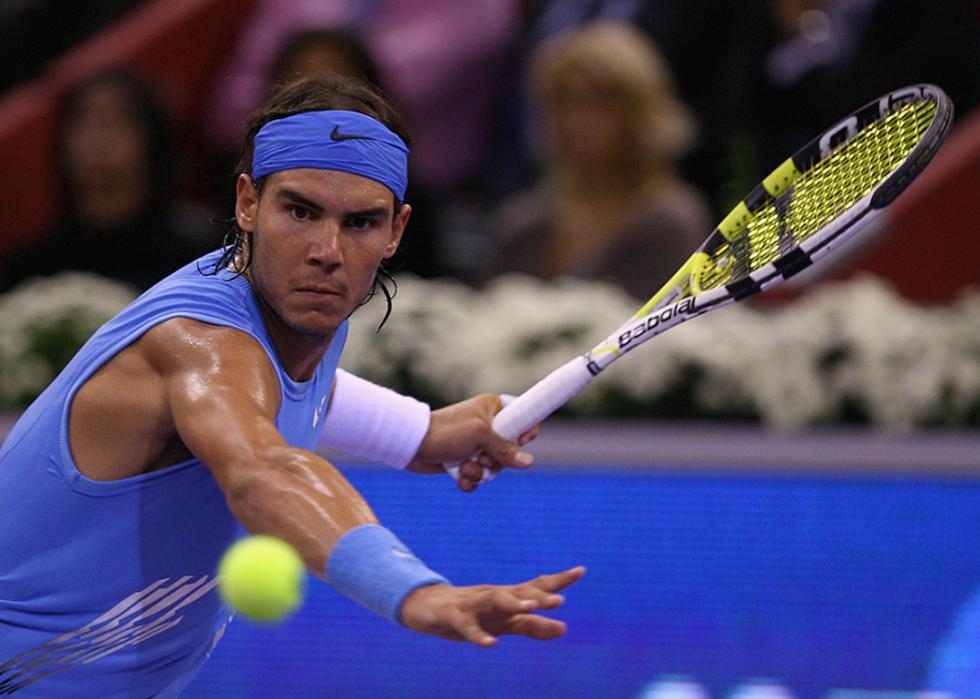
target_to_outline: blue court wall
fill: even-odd
[[[570,624],[566,637],[549,643],[506,637],[495,649],[485,650],[417,635],[377,618],[311,578],[306,605],[290,621],[274,627],[256,626],[237,618],[185,697],[292,697],[497,699],[513,697],[556,698],[748,697],[747,685],[759,686],[757,697],[874,697],[966,682],[973,671],[975,695],[980,697],[980,480],[967,477],[812,475],[655,468],[542,468],[501,478],[472,496],[456,492],[448,478],[430,478],[360,464],[343,469],[385,522],[428,563],[458,584],[517,581],[582,563],[590,569],[555,615]],[[700,692],[668,694],[665,688],[679,678]],[[961,685],[954,696],[970,696]]]

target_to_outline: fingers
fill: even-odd
[[[523,446],[537,438],[540,433],[540,428],[536,425],[522,434],[518,440],[518,445]],[[518,397],[510,394],[500,394],[498,398],[498,407],[495,413],[512,403]]]
[[[529,453],[521,451],[518,447],[525,445],[536,437],[539,429],[535,426],[520,436],[517,445],[505,439],[495,432],[492,432],[484,447],[482,456],[489,457],[489,463],[483,463],[485,467],[499,467],[507,466],[521,468],[525,468],[531,465],[533,458]],[[513,395],[503,394],[498,396],[489,396],[492,401],[493,409],[490,418],[515,399]]]
[[[516,614],[495,629],[496,636],[509,635],[518,635],[537,640],[551,640],[566,634],[567,626],[564,622],[534,614]],[[497,639],[493,634],[487,632],[475,619],[467,618],[457,629],[460,636],[465,640],[481,647],[488,648],[496,645]]]
[[[457,483],[457,487],[463,492],[474,492],[477,488],[479,483],[479,479],[473,479],[460,477]]]
[[[565,623],[530,613],[538,609],[550,609],[565,601],[558,596],[529,588],[518,595],[518,587],[504,587],[486,591],[479,602],[473,607],[470,615],[464,614],[460,619],[456,630],[462,638],[482,647],[490,647],[496,643],[495,637],[502,635],[520,635],[539,640],[548,640],[564,635],[566,628]]]
[[[483,450],[478,459],[481,465],[492,468],[508,467],[521,468],[528,468],[533,462],[533,456],[528,452],[523,451],[514,443],[507,440],[492,431],[487,437]]]
[[[563,604],[565,600],[563,596],[542,588],[533,585],[532,582],[506,587],[507,594],[516,601],[515,605],[505,608],[511,613],[529,612],[536,609],[549,610],[555,609]]]
[[[538,608],[541,604],[542,600],[536,599],[536,595],[519,595],[516,589],[503,589],[498,595],[497,601],[499,610],[513,615],[530,612]]]
[[[586,570],[584,566],[578,566],[559,573],[543,575],[520,585],[521,588],[529,587],[552,593],[565,589],[577,581],[585,574]]]
[[[472,451],[476,456],[462,462],[456,472],[457,485],[462,492],[472,492],[482,483],[487,481],[505,467],[526,468],[533,464],[533,455],[520,448],[537,437],[540,431],[537,425],[520,435],[516,443],[509,441],[494,431],[492,425],[493,416],[514,397],[505,395],[481,394],[460,405],[469,407],[471,418],[475,410],[477,417],[468,421],[468,427],[462,429],[461,434],[468,434]]]
[[[468,613],[464,613],[459,616],[455,629],[463,639],[482,647],[490,647],[496,644],[496,635],[507,632],[503,630],[515,617],[537,609],[537,604],[534,600],[520,597],[513,590],[506,588],[496,588],[484,591]],[[490,630],[481,625],[480,619],[487,620]]]
[[[476,461],[472,460],[467,460],[460,463],[459,474],[461,479],[467,479],[474,482],[479,482],[483,475],[483,465]]]
[[[462,616],[456,627],[457,632],[464,640],[484,648],[488,648],[493,646],[498,642],[496,638],[481,627],[475,617],[467,616]]]
[[[529,443],[538,437],[540,433],[540,426],[534,426],[529,430],[521,435],[518,441],[518,446],[523,446]]]
[[[524,636],[536,640],[551,640],[564,635],[567,630],[567,625],[561,621],[533,614],[524,614],[513,617],[505,626],[501,634]]]
[[[431,594],[456,596],[456,601],[442,616],[443,622],[434,626],[442,631],[428,630],[451,640],[461,640],[485,648],[495,646],[499,635],[518,635],[537,640],[547,640],[561,637],[567,631],[566,623],[533,613],[537,611],[555,609],[564,602],[564,597],[554,592],[571,584],[585,572],[582,566],[558,573],[542,576],[523,584],[506,586],[484,585],[462,588],[440,588]]]
[[[472,492],[476,490],[478,486],[482,481],[484,473],[484,467],[475,461],[469,460],[461,463],[458,473],[457,486],[464,492]]]
[[[468,460],[461,463],[457,472],[457,485],[463,492],[472,492],[481,484],[495,477],[503,467],[495,462],[486,454],[482,454],[474,459]]]

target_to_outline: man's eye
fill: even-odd
[[[303,221],[308,220],[311,216],[310,210],[305,207],[301,206],[292,206],[291,211],[292,215],[295,219]]]
[[[370,229],[375,225],[376,221],[375,219],[368,217],[353,217],[348,220],[348,226],[352,229],[358,231],[365,231]]]

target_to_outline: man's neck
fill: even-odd
[[[262,299],[260,294],[256,294],[260,310],[271,340],[283,369],[292,380],[299,382],[310,380],[315,373],[316,369],[335,336],[335,331],[323,335],[301,333],[286,325],[274,310]]]

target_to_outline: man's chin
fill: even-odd
[[[295,333],[311,337],[328,338],[332,337],[343,320],[342,318],[334,319],[314,319],[304,318],[288,324]]]
[[[292,314],[286,319],[289,326],[294,332],[310,336],[331,337],[349,314],[345,309],[317,310],[308,310]]]

